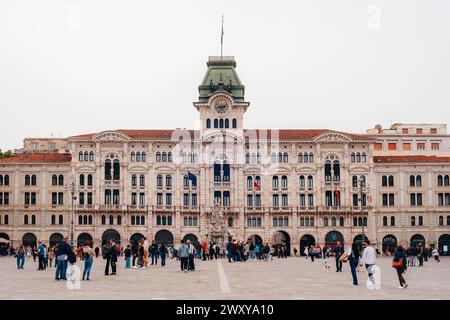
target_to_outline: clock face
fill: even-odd
[[[227,100],[223,99],[219,99],[215,101],[214,107],[216,111],[216,112],[221,113],[225,113],[228,109],[228,105]]]

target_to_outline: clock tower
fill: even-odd
[[[244,101],[244,96],[245,88],[242,84],[235,70],[236,64],[233,56],[210,56],[207,63],[208,68],[201,84],[198,88],[199,92],[199,100],[193,104],[199,112],[200,120],[201,124],[200,128],[201,136],[204,137],[219,132],[227,132],[236,136],[243,137],[243,115],[246,111],[249,103]]]

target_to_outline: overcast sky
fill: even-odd
[[[99,0],[16,0],[0,2],[0,149],[20,148],[24,137],[68,136],[111,129],[198,128],[197,112],[191,103],[198,98],[198,87],[206,70],[206,62],[209,55],[220,55],[220,17],[224,13],[224,55],[234,55],[237,61],[237,71],[246,89],[246,100],[251,102],[243,124],[248,128],[327,128],[352,132],[362,132],[378,123],[385,127],[397,122],[450,123],[450,0],[294,0],[290,1],[234,0],[127,1]]]

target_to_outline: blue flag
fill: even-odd
[[[192,185],[195,186],[197,185],[197,177],[195,175],[188,171],[188,180],[192,181]]]

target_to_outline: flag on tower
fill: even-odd
[[[192,185],[195,186],[196,186],[197,182],[197,177],[189,171],[188,172],[188,180],[192,181]]]
[[[256,179],[254,182],[254,187],[258,190],[260,190],[260,185],[257,181]]]

